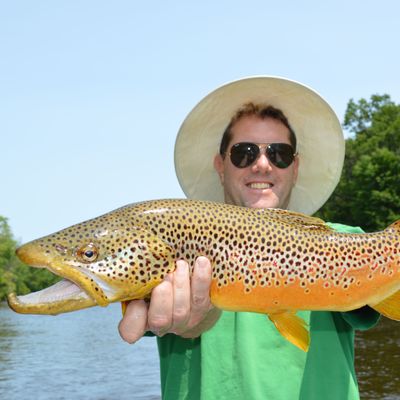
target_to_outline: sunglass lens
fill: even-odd
[[[284,143],[272,143],[267,148],[267,152],[268,158],[276,167],[281,168],[286,168],[293,162],[294,158],[293,149],[291,145]]]
[[[239,168],[244,168],[249,166],[255,161],[257,157],[259,152],[259,148],[256,144],[252,143],[238,143],[233,145],[231,149],[230,156],[232,164]]]

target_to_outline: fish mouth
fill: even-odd
[[[62,279],[62,280],[51,286],[42,290],[24,295],[18,296],[14,293],[9,294],[7,298],[9,306],[16,312],[24,314],[47,314],[54,315],[86,308],[97,305],[96,301],[91,297],[77,285],[73,282],[67,279]]]
[[[94,273],[87,271],[83,271],[77,267],[63,263],[61,259],[52,257],[46,254],[32,242],[22,246],[17,251],[17,256],[26,264],[32,267],[46,269],[63,279],[57,283],[45,289],[25,295],[18,296],[14,293],[9,294],[7,299],[10,307],[15,311],[19,313],[30,314],[49,314],[53,315],[77,310],[97,305],[104,306],[108,305],[110,301],[108,295],[111,295],[111,289],[97,278]]]

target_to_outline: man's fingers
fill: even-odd
[[[211,327],[219,317],[220,312],[212,307],[209,295],[212,275],[210,260],[205,257],[198,257],[195,262],[191,278],[188,263],[182,260],[178,261],[176,271],[168,276],[157,286],[152,291],[150,304],[148,305],[142,300],[131,301],[128,305],[125,315],[119,325],[119,331],[122,338],[129,343],[133,343],[142,337],[147,329],[160,336],[168,332],[172,332],[187,337],[195,337]]]
[[[174,303],[173,294],[173,279],[172,275],[168,275],[160,284],[153,289],[148,313],[148,328],[157,335],[161,336],[169,330],[172,324],[173,301]]]
[[[174,273],[173,286],[174,300],[172,318],[173,318],[171,330],[177,333],[181,331],[181,329],[186,329],[186,324],[190,316],[190,303],[191,299],[190,288],[190,276],[188,263],[180,259],[177,263],[177,267]]]
[[[144,300],[135,300],[128,303],[125,314],[120,322],[118,327],[120,335],[122,339],[129,343],[133,343],[140,339],[144,334],[146,330],[147,322],[147,318],[148,306]]]
[[[208,312],[212,306],[211,305],[210,298],[211,272],[211,264],[207,257],[198,257],[195,262],[191,284],[191,314],[190,321],[188,325],[192,327],[200,322]]]

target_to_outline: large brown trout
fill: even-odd
[[[382,232],[363,234],[338,234],[321,220],[301,214],[277,209],[252,209],[217,203],[186,200],[160,200],[139,203],[126,206],[99,217],[73,226],[24,245],[16,251],[20,259],[31,266],[45,268],[65,279],[49,288],[23,296],[9,295],[9,304],[17,313],[58,314],[97,305],[105,306],[112,302],[148,298],[153,288],[175,269],[176,259],[186,259],[192,266],[196,257],[203,255],[211,259],[212,267],[211,301],[218,308],[235,311],[248,311],[267,314],[283,336],[305,351],[308,347],[309,337],[304,321],[295,315],[297,310],[318,310],[347,311],[368,305],[390,318],[400,320],[400,222],[395,223]]]

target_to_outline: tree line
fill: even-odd
[[[9,292],[16,292],[19,294],[26,294],[32,291],[37,291],[54,283],[60,279],[46,270],[42,269],[31,268],[21,262],[16,255],[15,251],[19,244],[13,237],[10,227],[6,218],[0,215],[0,300],[4,300]]]
[[[317,214],[324,220],[362,227],[367,232],[383,229],[400,218],[400,105],[394,103],[389,95],[372,95],[369,100],[361,99],[356,102],[352,99],[348,102],[343,125],[344,129],[352,135],[346,140],[346,156],[341,179],[332,196]],[[14,239],[6,218],[0,215],[0,300],[4,300],[7,293],[15,291],[19,294],[24,294],[44,288],[55,282],[59,279],[46,270],[30,268],[22,263],[15,255],[15,250],[18,244]]]
[[[340,182],[333,194],[318,214],[324,220],[362,227],[365,231],[370,232],[383,229],[400,218],[400,105],[394,103],[388,95],[372,95],[369,101],[362,99],[357,102],[350,100],[347,107],[343,127],[352,136],[346,140],[346,156]]]

